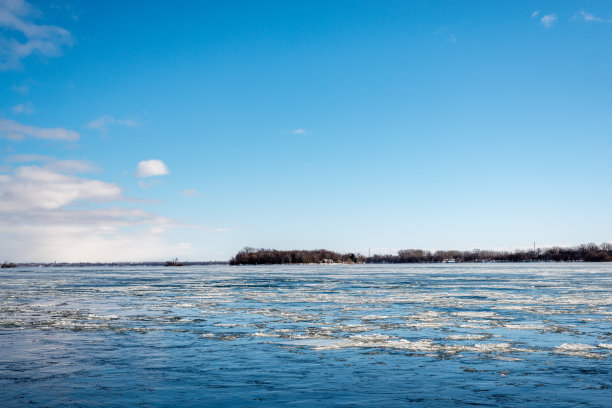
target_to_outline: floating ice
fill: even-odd
[[[508,329],[517,330],[540,330],[544,328],[544,326],[542,325],[526,324],[506,324],[501,327],[503,327]]]
[[[272,333],[258,332],[256,332],[252,334],[252,336],[257,337],[280,337],[278,334]]]
[[[446,339],[451,340],[485,340],[491,337],[492,337],[492,335],[487,333],[483,334],[472,334],[454,335],[450,335],[446,337]]]
[[[555,351],[561,352],[570,351],[589,351],[595,348],[595,346],[579,343],[571,344],[565,343],[561,345],[556,347],[555,346]]]
[[[496,316],[496,312],[476,311],[472,311],[470,312],[454,312],[453,315],[461,317],[470,318],[492,318]]]

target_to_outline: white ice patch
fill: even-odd
[[[553,350],[554,353],[580,357],[591,358],[603,358],[604,356],[600,354],[591,351],[597,347],[594,346],[580,343],[572,344],[564,343]]]
[[[361,342],[378,342],[390,339],[392,337],[388,335],[379,334],[373,333],[375,334],[363,335],[356,335],[350,336],[350,339],[354,341]]]
[[[511,350],[511,346],[510,343],[478,343],[474,345],[474,351],[486,353],[493,352],[506,352]]]
[[[465,318],[493,318],[497,317],[495,312],[477,311],[472,311],[470,312],[454,312],[453,315]]]
[[[461,324],[457,326],[460,328],[478,329],[479,330],[488,329],[491,327],[489,326],[474,324]]]
[[[566,343],[562,344],[562,345],[555,347],[555,351],[562,352],[585,351],[589,351],[595,348],[595,346],[579,343],[572,344]]]
[[[235,324],[223,323],[215,323],[214,326],[226,328],[242,328],[251,327],[248,325]]]
[[[507,329],[518,330],[540,330],[545,328],[546,327],[542,325],[524,324],[506,324],[501,327],[503,327]]]
[[[120,319],[119,316],[115,315],[99,315],[91,313],[87,315],[88,318],[94,320],[116,320]]]
[[[339,325],[333,326],[332,330],[338,332],[351,333],[359,333],[373,330],[374,328],[369,326],[363,325],[349,324],[351,325]]]
[[[406,326],[418,329],[429,328],[438,329],[449,325],[448,323],[444,322],[416,322],[414,323],[406,323]]]
[[[362,317],[361,318],[361,319],[366,321],[377,320],[381,320],[393,318],[393,316],[379,315],[367,315]]]
[[[598,346],[599,348],[612,349],[612,343],[602,343],[598,344]]]
[[[454,335],[450,335],[445,338],[448,340],[485,340],[491,337],[492,337],[492,335],[487,333],[488,334],[472,334]]]
[[[261,332],[257,332],[252,334],[253,337],[280,337],[278,334]]]

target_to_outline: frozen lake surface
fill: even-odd
[[[220,267],[22,268],[0,270],[0,406],[247,406],[258,407],[281,406],[420,407],[457,406],[612,407],[612,264],[478,264]]]

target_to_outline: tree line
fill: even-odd
[[[572,247],[555,247],[531,250],[500,251],[482,250],[477,249],[469,251],[450,250],[433,252],[419,249],[407,249],[398,251],[397,255],[374,255],[367,258],[367,263],[425,263],[448,262],[486,262],[490,261],[503,262],[555,261],[576,262],[612,262],[612,243],[603,243],[599,245],[590,243]]]
[[[235,255],[230,261],[230,265],[248,265],[281,264],[329,263],[345,263],[352,264],[365,262],[366,258],[358,254],[349,253],[343,254],[323,249],[315,250],[285,250],[285,251],[270,249],[258,249],[246,247]]]
[[[368,257],[358,254],[351,253],[343,254],[324,249],[314,250],[290,250],[258,249],[247,247],[237,253],[230,261],[230,265],[298,264],[315,263],[345,263],[349,264],[364,263],[431,263],[454,262],[536,262],[553,261],[576,262],[612,262],[612,243],[603,243],[599,245],[590,243],[572,247],[555,247],[531,250],[499,251],[474,249],[469,251],[447,250],[430,251],[419,249],[406,249],[398,251],[397,255],[375,255]]]

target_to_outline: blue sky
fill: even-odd
[[[612,171],[612,3],[599,1],[497,2],[484,1],[336,2],[99,2],[77,1],[35,2],[0,0],[0,256],[15,261],[73,261],[162,260],[176,256],[188,260],[225,260],[244,246],[265,247],[391,253],[403,248],[448,249],[496,248],[502,249],[601,242],[612,240]]]

